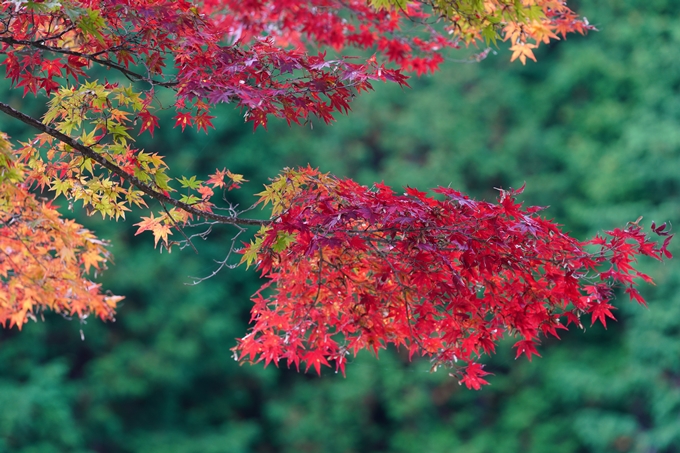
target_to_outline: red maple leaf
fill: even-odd
[[[483,370],[483,365],[476,363],[471,363],[467,366],[461,370],[463,377],[459,382],[459,384],[465,384],[468,389],[479,390],[482,385],[489,385],[488,381],[482,379],[482,376],[493,374],[487,372]]]
[[[148,130],[152,138],[154,133],[155,128],[159,127],[158,118],[150,113],[148,110],[143,110],[137,115],[141,120],[140,134],[147,130]]]

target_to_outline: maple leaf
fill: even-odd
[[[155,128],[159,127],[158,118],[150,113],[147,109],[138,114],[139,118],[141,119],[141,123],[140,134],[147,130],[148,130],[152,138],[154,133]]]
[[[160,239],[163,239],[163,242],[166,246],[168,242],[168,235],[172,233],[170,225],[165,224],[161,224],[155,226],[152,230],[154,236],[155,246],[156,247]]]
[[[559,37],[553,32],[548,24],[542,23],[534,23],[529,27],[531,36],[538,42],[542,42],[546,44],[550,44],[550,40],[559,40]]]
[[[210,115],[205,112],[198,112],[194,118],[194,122],[199,132],[202,128],[207,134],[209,128],[214,127],[211,121],[215,117]]]
[[[82,263],[85,268],[85,273],[89,272],[91,267],[94,267],[95,269],[99,269],[99,263],[105,261],[105,258],[100,254],[98,250],[94,249],[89,251],[88,251],[81,254],[81,259]]]
[[[206,186],[200,186],[197,190],[198,193],[201,194],[201,198],[204,200],[208,200],[209,199],[214,195],[214,191],[210,188]]]
[[[466,366],[462,372],[464,377],[459,381],[459,384],[465,384],[468,389],[479,390],[482,385],[489,385],[488,381],[482,379],[482,375],[483,376],[491,374],[483,370],[483,365],[476,363],[471,363],[467,366]]]
[[[535,346],[535,342],[532,340],[522,340],[517,342],[512,346],[517,349],[517,353],[515,359],[519,358],[523,354],[525,354],[530,362],[532,358],[532,355],[537,355],[535,356],[541,357],[537,351]]]
[[[513,52],[511,59],[513,61],[518,58],[524,66],[526,63],[526,59],[529,58],[536,62],[536,59],[533,53],[532,49],[537,48],[537,45],[523,42],[519,42],[510,48]]]
[[[180,184],[182,188],[197,189],[201,186],[202,181],[196,179],[196,176],[192,176],[189,178],[183,176],[177,180]]]
[[[10,328],[16,325],[19,329],[20,331],[25,321],[27,312],[23,310],[22,310],[12,313],[9,317],[9,326]]]
[[[308,352],[302,357],[302,361],[304,361],[307,365],[305,371],[306,373],[312,366],[320,377],[321,374],[321,365],[330,367],[325,355],[321,350],[315,349]]]
[[[172,234],[171,227],[172,226],[165,222],[166,215],[157,218],[155,218],[152,212],[149,217],[142,217],[142,221],[133,225],[140,227],[136,230],[135,236],[145,231],[152,231],[154,237],[155,247],[157,246],[160,239],[163,239],[163,243],[167,245],[168,241],[168,235]]]
[[[230,178],[232,180],[232,184],[230,186],[228,190],[236,189],[240,188],[241,183],[246,182],[248,182],[248,180],[244,179],[244,176],[239,174],[235,174],[227,170],[226,172],[226,176]]]
[[[175,115],[176,121],[174,127],[181,126],[183,132],[187,126],[192,126],[194,122],[191,112],[178,112],[176,116]]]
[[[611,305],[604,302],[592,304],[590,311],[592,317],[592,321],[591,326],[598,320],[601,322],[605,329],[607,328],[606,323],[606,317],[616,320],[615,316],[611,312],[611,310],[616,308]]]
[[[221,188],[225,186],[224,178],[227,174],[228,171],[225,169],[221,170],[217,170],[215,174],[209,176],[208,180],[205,183],[210,184],[215,188]]]
[[[154,218],[154,214],[151,212],[149,217],[141,217],[142,221],[133,225],[139,226],[138,230],[136,231],[135,236],[145,231],[152,230],[159,224],[160,224],[163,218]]]
[[[246,263],[246,270],[258,259],[259,245],[261,245],[262,241],[263,240],[259,239],[260,243],[258,245],[257,241],[251,243],[246,245],[243,249],[241,249],[242,256],[239,264]]]
[[[57,77],[61,76],[62,69],[64,68],[64,64],[59,60],[43,60],[41,64],[41,68],[47,72],[47,78]]]

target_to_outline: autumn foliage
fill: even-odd
[[[319,369],[331,361],[344,375],[347,358],[366,348],[375,352],[389,344],[404,348],[412,355],[430,356],[434,368],[467,362],[462,381],[469,387],[478,389],[485,373],[475,361],[484,354],[494,353],[496,342],[506,335],[516,336],[517,357],[539,355],[536,348],[541,336],[559,337],[558,331],[572,325],[580,327],[582,314],[605,325],[607,317],[612,318],[613,287],[620,286],[634,299],[643,304],[634,279],[652,280],[632,267],[639,254],[659,259],[671,256],[666,247],[670,239],[663,226],[653,229],[667,240],[662,245],[651,242],[635,222],[582,243],[563,233],[555,223],[539,216],[540,207],[524,208],[515,198],[522,190],[500,191],[497,203],[477,201],[445,186],[434,189],[436,197],[409,187],[401,196],[381,183],[370,189],[349,180],[342,180],[308,169],[287,171],[262,193],[262,203],[272,203],[276,221],[261,230],[243,254],[246,262],[255,262],[268,281],[253,298],[252,331],[234,348],[238,357],[268,363],[285,359],[290,366]]]
[[[0,111],[39,131],[35,139],[11,149],[3,137],[0,143],[0,324],[19,327],[46,307],[69,316],[112,318],[119,296],[105,295],[87,274],[102,269],[109,256],[104,243],[72,221],[62,219],[43,192],[48,189],[69,206],[80,202],[89,214],[100,213],[104,218],[123,219],[133,206],[147,210],[151,200],[162,205],[137,222],[137,234],[152,231],[156,247],[193,246],[187,230],[198,225],[233,225],[242,235],[248,226],[261,227],[249,245],[227,250],[227,259],[236,251],[265,276],[265,285],[253,296],[252,329],[233,349],[239,360],[290,365],[319,372],[324,364],[344,373],[347,357],[365,348],[376,352],[390,344],[430,358],[434,367],[456,365],[463,384],[476,389],[486,383],[479,357],[492,352],[503,335],[516,336],[517,355],[534,356],[541,336],[555,335],[585,315],[606,325],[615,286],[622,287],[633,299],[643,303],[634,279],[652,280],[632,267],[637,256],[670,257],[666,227],[652,225],[653,233],[666,237],[661,245],[648,239],[638,221],[584,243],[572,238],[538,214],[541,208],[525,208],[514,198],[522,191],[500,190],[498,203],[475,201],[450,188],[439,187],[431,194],[410,188],[401,196],[381,183],[369,188],[310,169],[286,170],[261,192],[260,204],[272,206],[269,220],[249,219],[226,199],[225,192],[240,187],[245,178],[224,168],[202,180],[195,175],[173,176],[163,157],[135,147],[135,136],[160,129],[157,109],[174,109],[174,127],[208,131],[212,126],[211,108],[220,103],[233,103],[256,129],[275,117],[297,125],[317,119],[329,123],[337,113],[348,113],[351,100],[380,80],[407,86],[407,72],[432,73],[455,48],[474,47],[471,61],[481,61],[499,41],[510,41],[511,60],[536,60],[534,49],[575,32],[583,34],[594,28],[560,1],[334,0],[206,0],[200,3],[183,0],[11,0],[0,3],[0,58],[7,78],[26,96],[47,97],[42,122],[0,102]],[[174,94],[172,106],[160,105],[156,93],[168,89]]]
[[[87,277],[88,273],[104,270],[109,255],[104,242],[96,238],[93,233],[71,220],[63,219],[50,201],[38,197],[22,183],[25,173],[22,165],[11,160],[10,148],[5,136],[0,133],[0,203],[3,223],[0,229],[0,276],[2,284],[0,288],[0,324],[20,327],[27,319],[36,317],[42,309],[50,309],[60,313],[86,318],[91,312],[103,319],[113,319],[115,305],[122,297],[101,294],[100,284],[94,283]]]

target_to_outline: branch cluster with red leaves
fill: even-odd
[[[653,228],[653,233],[667,237],[661,246],[650,239],[636,223],[584,243],[566,235],[556,224],[539,216],[537,207],[524,208],[514,197],[523,190],[501,191],[497,204],[474,200],[448,187],[434,189],[435,197],[411,188],[400,196],[381,183],[370,188],[309,169],[288,172],[272,184],[281,198],[273,197],[271,191],[264,191],[263,202],[272,202],[282,213],[243,253],[254,260],[267,281],[253,298],[252,328],[234,350],[239,359],[268,364],[285,360],[290,367],[321,370],[321,366],[333,366],[344,374],[348,358],[364,348],[377,353],[391,343],[413,355],[430,356],[434,368],[455,365],[459,360],[469,365],[457,368],[464,384],[477,389],[485,373],[477,362],[482,355],[493,353],[497,342],[507,334],[516,337],[517,357],[539,355],[536,348],[541,336],[558,336],[558,331],[572,324],[582,327],[580,317],[586,315],[606,326],[606,317],[611,317],[613,288],[620,286],[636,301],[644,303],[636,288],[636,277],[652,281],[632,266],[639,255],[660,259],[671,256],[667,248],[670,238],[664,226]]]
[[[185,0],[13,0],[0,2],[0,62],[13,85],[25,93],[50,96],[42,122],[0,101],[0,111],[43,133],[13,153],[6,145],[0,165],[0,322],[19,325],[43,307],[67,314],[110,316],[118,298],[104,296],[85,274],[109,258],[103,243],[34,196],[29,190],[42,187],[109,218],[123,218],[132,205],[145,208],[151,198],[161,204],[161,215],[142,217],[137,233],[149,230],[163,247],[191,244],[192,237],[205,238],[215,224],[262,226],[252,243],[242,250],[244,263],[255,263],[268,282],[253,296],[252,329],[233,350],[240,360],[288,365],[318,371],[332,364],[344,374],[348,358],[363,348],[376,352],[390,344],[431,359],[433,367],[451,366],[467,387],[477,389],[487,381],[479,357],[492,353],[503,335],[516,336],[517,357],[536,355],[540,338],[581,323],[584,314],[606,326],[617,285],[642,304],[635,279],[652,280],[634,268],[636,257],[670,258],[666,226],[651,226],[654,234],[666,237],[662,244],[653,243],[636,222],[583,243],[562,232],[556,224],[537,215],[541,208],[524,208],[515,198],[519,191],[502,191],[497,203],[475,201],[450,188],[438,187],[433,195],[410,188],[400,196],[381,183],[369,188],[308,169],[287,170],[261,193],[261,202],[273,205],[269,220],[246,219],[223,195],[224,209],[214,203],[215,189],[238,188],[245,178],[224,168],[203,181],[194,175],[171,177],[163,157],[133,147],[134,136],[162,127],[154,109],[164,109],[156,90],[173,89],[174,127],[212,128],[211,108],[220,103],[233,103],[257,129],[273,117],[300,124],[317,117],[327,123],[349,110],[352,98],[376,81],[392,81],[406,87],[406,70],[422,74],[435,71],[444,60],[443,52],[466,44],[484,47],[471,61],[482,59],[497,40],[510,41],[511,60],[535,60],[534,49],[573,32],[584,33],[594,28],[559,0],[508,1],[504,0],[206,0],[196,3]],[[99,81],[98,67],[115,71],[130,81]],[[188,236],[184,228],[203,225],[207,231]],[[240,227],[220,268],[228,266]],[[171,241],[172,231],[179,231],[185,240]]]
[[[0,54],[8,78],[26,93],[52,93],[64,85],[62,78],[77,86],[93,65],[118,71],[132,81],[147,83],[144,109],[136,115],[142,119],[140,132],[159,126],[151,108],[155,86],[175,89],[176,127],[192,126],[206,130],[212,126],[210,110],[216,103],[232,103],[245,110],[245,119],[265,128],[270,115],[297,123],[316,117],[329,123],[337,112],[347,112],[351,99],[359,92],[371,89],[373,81],[388,80],[406,86],[405,70],[422,74],[435,71],[444,60],[444,51],[470,44],[495,42],[497,38],[512,41],[514,57],[535,59],[531,49],[572,32],[584,33],[592,27],[558,0],[537,0],[533,6],[508,4],[500,0],[485,0],[484,5],[469,1],[453,4],[437,1],[407,2],[384,2],[388,7],[376,7],[377,2],[362,0],[267,0],[263,1],[209,0],[197,4],[184,0],[97,0],[61,2],[57,5],[29,0],[0,3]],[[370,58],[349,55],[352,49],[376,54]]]

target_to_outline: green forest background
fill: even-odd
[[[206,276],[215,268],[211,260],[227,250],[230,231],[213,234],[198,256],[188,250],[159,254],[149,233],[134,237],[134,215],[124,224],[78,217],[101,237],[112,240],[115,263],[101,280],[108,289],[127,296],[114,323],[68,321],[54,314],[23,329],[0,330],[0,452],[23,453],[82,452],[208,453],[275,452],[582,453],[611,452],[680,453],[680,265],[677,258],[665,264],[645,261],[640,265],[655,278],[657,285],[643,287],[649,310],[619,296],[618,322],[563,334],[563,341],[546,340],[539,349],[544,358],[515,361],[509,342],[486,361],[492,384],[475,393],[442,372],[430,374],[427,360],[410,362],[392,349],[379,358],[363,353],[347,366],[347,379],[326,369],[321,377],[273,367],[238,365],[229,350],[247,330],[249,297],[259,285],[254,271],[225,271],[197,286],[188,286],[189,276]],[[220,110],[211,133],[182,133],[167,122],[145,148],[167,156],[175,176],[207,173],[226,166],[252,180],[233,195],[243,204],[283,167],[308,164],[368,184],[382,180],[391,185],[425,188],[449,184],[480,199],[495,199],[495,187],[528,186],[521,198],[529,204],[551,206],[547,213],[581,240],[644,215],[643,223],[670,221],[680,225],[680,27],[675,0],[604,0],[571,4],[601,31],[542,48],[536,64],[511,63],[504,48],[479,64],[447,63],[437,75],[411,80],[412,90],[384,84],[354,101],[352,112],[331,126],[291,127],[278,120],[255,132],[230,105]],[[39,104],[3,84],[2,97],[14,106],[41,115]],[[0,128],[15,138],[27,136],[19,123],[0,117]],[[677,242],[670,250],[680,256]]]

